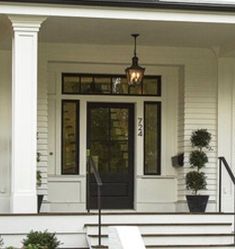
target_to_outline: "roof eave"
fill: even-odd
[[[226,12],[235,12],[235,4],[227,4],[205,3],[194,3],[180,2],[182,3],[176,2],[160,2],[156,0],[8,0],[7,2],[18,3],[30,3],[53,4],[79,5],[102,6],[124,7],[139,8],[150,8],[163,9],[180,10],[203,11]],[[0,2],[6,2],[5,0],[0,0]]]

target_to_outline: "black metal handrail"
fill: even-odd
[[[90,176],[92,172],[94,176],[96,181],[98,194],[97,192],[98,201],[97,199],[98,205],[98,242],[100,247],[101,245],[101,187],[103,184],[99,173],[96,167],[92,157],[89,154],[87,157],[87,175],[88,173],[87,182],[87,192],[89,195],[90,181]],[[90,212],[90,208],[89,197],[87,198],[88,202],[88,212]]]
[[[219,161],[219,212],[222,212],[221,208],[222,194],[222,162],[225,167],[229,176],[233,183],[234,187],[234,211],[233,216],[234,214],[234,219],[233,223],[234,227],[233,231],[234,235],[234,246],[235,244],[235,177],[232,171],[225,158],[223,157],[218,157]]]

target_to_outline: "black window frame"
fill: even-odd
[[[162,123],[161,125],[162,119],[162,103],[159,101],[144,101],[144,136],[143,140],[144,146],[144,158],[143,162],[144,170],[144,175],[161,175],[161,146],[162,148],[161,141],[161,135]],[[159,145],[157,149],[158,150],[157,152],[159,156],[157,162],[156,161],[157,172],[155,173],[150,173],[146,172],[145,162],[146,156],[145,136],[146,132],[146,126],[145,122],[146,118],[146,105],[150,105],[149,104],[157,105],[158,107],[158,114],[157,112],[158,124],[159,124],[156,132],[157,132],[158,137],[159,141]]]
[[[79,175],[80,173],[80,101],[78,100],[63,99],[61,102],[61,175]],[[64,145],[63,147],[64,141],[64,134],[63,130],[64,120],[64,103],[75,103],[76,105],[76,142],[77,140],[76,149],[76,172],[74,173],[65,173],[64,171],[63,158],[64,154],[63,151]]]
[[[61,83],[62,81],[61,94],[64,95],[97,95],[116,96],[130,96],[149,97],[160,97],[162,94],[161,84],[162,85],[161,75],[147,75],[143,77],[145,78],[150,79],[154,79],[158,80],[156,81],[158,85],[158,90],[157,94],[143,94],[143,87],[144,85],[142,81],[141,86],[141,94],[130,94],[130,88],[135,86],[129,86],[128,91],[129,92],[125,94],[121,94],[113,93],[112,90],[112,78],[119,78],[117,77],[125,78],[126,76],[122,74],[109,74],[81,73],[62,73],[61,78],[62,76]],[[81,77],[92,77],[94,81],[95,76],[96,78],[103,77],[109,77],[110,79],[110,86],[111,92],[109,93],[94,93],[96,92],[90,93],[82,93],[81,90]],[[79,77],[79,88],[80,92],[79,93],[75,93],[65,92],[64,89],[64,78],[69,76],[74,77]]]

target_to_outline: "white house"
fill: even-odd
[[[212,133],[212,150],[208,152],[209,160],[205,170],[208,182],[207,190],[200,192],[210,195],[207,212],[217,212],[219,191],[218,174],[218,156],[224,156],[234,173],[235,169],[235,0],[215,1],[141,0],[137,1],[79,0],[16,0],[14,1],[0,1],[0,212],[10,219],[16,214],[37,213],[37,193],[44,195],[41,212],[52,213],[58,212],[62,213],[87,212],[87,208],[96,209],[95,185],[87,183],[87,157],[88,149],[99,166],[99,170],[105,183],[102,192],[103,208],[111,212],[188,212],[185,197],[187,191],[185,185],[185,174],[189,171],[188,155],[191,150],[190,135],[196,129],[205,128]],[[146,67],[143,86],[128,87],[124,70],[130,65],[133,54],[133,33],[140,33],[137,42],[137,53],[141,66]],[[234,211],[234,186],[224,170],[222,192],[222,210],[230,212]],[[171,158],[179,153],[184,153],[184,167],[176,168],[172,167]],[[36,170],[42,171],[42,185],[36,189]],[[37,163],[37,152],[40,159]]]

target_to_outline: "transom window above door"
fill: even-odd
[[[134,86],[129,86],[127,82],[126,76],[122,75],[112,75],[90,74],[66,73],[62,73],[62,94],[83,94],[90,95],[88,94],[97,95],[123,95],[146,96],[161,96],[161,76],[145,76],[141,84]]]

